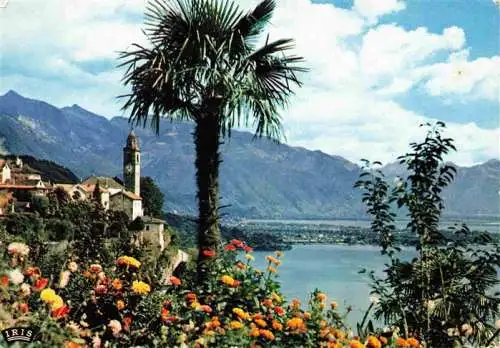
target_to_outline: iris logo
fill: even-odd
[[[0,8],[6,8],[8,4],[9,0],[0,0]]]
[[[3,330],[2,329],[2,334],[5,340],[6,341],[10,343],[11,342],[31,342],[33,339],[35,335],[35,330],[32,328],[22,328],[12,327],[14,328],[10,328]]]

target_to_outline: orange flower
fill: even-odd
[[[79,344],[72,341],[65,341],[64,344],[64,348],[82,348],[83,346]]]
[[[116,306],[119,311],[123,310],[125,308],[125,304],[124,301],[120,300],[119,300],[116,302]]]
[[[277,331],[281,331],[283,330],[283,326],[279,321],[275,320],[273,320],[272,324],[272,328]]]
[[[272,267],[273,266],[268,266],[267,269],[270,273],[277,273],[277,272],[276,268]]]
[[[373,336],[368,336],[367,342],[366,345],[367,348],[381,348],[382,344],[381,343],[378,339],[377,337]]]
[[[24,303],[20,303],[19,305],[18,303],[18,308],[22,313],[26,313],[29,312],[29,308],[28,304]]]
[[[269,341],[273,341],[275,338],[272,332],[268,330],[264,329],[260,329],[259,332],[260,336],[264,337],[265,339]]]
[[[68,306],[66,305],[63,306],[53,310],[52,312],[52,316],[57,319],[61,318],[68,314],[70,310]]]
[[[266,255],[266,260],[270,263],[272,263],[277,266],[279,266],[281,263],[281,261],[270,255],[268,255],[267,257]]]
[[[249,335],[251,337],[259,337],[260,333],[259,329],[255,327],[250,330]]]
[[[200,310],[206,313],[210,313],[212,312],[212,308],[210,306],[206,305],[202,305],[198,308],[200,308]]]
[[[383,336],[380,336],[379,338],[380,342],[384,345],[386,345],[388,342],[387,338]]]
[[[287,327],[290,329],[297,329],[303,325],[304,324],[302,319],[297,317],[290,319],[287,323]]]
[[[407,342],[404,338],[400,337],[396,340],[396,346],[401,347],[408,347],[408,343]]]
[[[290,304],[290,307],[293,309],[299,309],[301,305],[301,304],[300,300],[296,299],[293,299]]]
[[[186,300],[190,302],[195,301],[196,301],[197,297],[196,294],[191,292],[192,293],[188,293],[186,296]]]
[[[336,301],[332,301],[330,305],[332,310],[335,310],[338,306],[337,302]]]
[[[46,278],[40,278],[35,281],[34,286],[35,291],[40,291],[45,288],[48,284],[48,279]]]
[[[174,276],[171,276],[170,279],[170,283],[175,286],[180,286],[182,283],[180,279]]]
[[[204,249],[202,252],[203,255],[207,257],[214,257],[216,255],[215,251],[214,251],[210,249]]]
[[[86,278],[89,278],[91,275],[89,271],[87,270],[83,272],[83,276]]]
[[[236,267],[242,270],[244,270],[248,267],[243,263],[241,262],[237,262],[236,265]]]
[[[261,319],[256,319],[255,322],[257,325],[263,328],[267,326],[267,324],[265,320]]]
[[[353,339],[355,340],[351,340],[349,343],[350,348],[364,348],[364,346],[359,340]]]
[[[246,253],[249,253],[253,251],[253,248],[247,245],[245,245],[244,244],[243,249]]]
[[[322,301],[320,302],[324,302],[325,301],[327,297],[326,294],[322,293],[318,293],[316,296],[317,300]]]
[[[311,313],[307,312],[305,312],[304,311],[303,316],[305,320],[309,320],[311,317]]]
[[[271,307],[273,306],[272,299],[264,299],[262,302],[263,305],[267,307]]]
[[[408,338],[406,341],[409,346],[413,348],[418,348],[420,345],[419,341],[417,339],[413,338]]]
[[[112,282],[112,287],[116,290],[121,290],[123,286],[121,280],[117,279],[114,279]]]

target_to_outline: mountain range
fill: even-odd
[[[252,133],[233,131],[230,139],[226,139],[222,147],[223,162],[221,168],[221,204],[226,207],[221,211],[231,217],[260,218],[298,218],[302,219],[325,218],[365,218],[360,192],[352,187],[360,172],[360,167],[341,157],[276,143],[266,139],[254,139]],[[126,118],[116,117],[109,119],[86,110],[76,105],[58,108],[43,101],[25,98],[12,90],[0,97],[0,154],[25,154],[59,163],[70,169],[82,178],[92,175],[122,176],[122,149],[131,127]],[[140,141],[142,157],[142,175],[152,177],[165,194],[165,210],[174,212],[192,214],[196,212],[194,165],[194,147],[192,139],[193,126],[189,123],[175,123],[165,120],[161,124],[159,137],[148,129],[138,128],[134,129]],[[458,167],[457,180],[445,191],[446,214],[450,216],[499,216],[500,160],[491,160],[485,163],[471,167]],[[402,168],[394,164],[386,167],[389,176],[401,173]]]

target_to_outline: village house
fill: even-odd
[[[21,206],[26,206],[26,202],[17,202],[15,196],[28,196],[32,195],[37,196],[45,196],[52,188],[51,183],[43,181],[39,172],[27,166],[25,166],[21,158],[18,157],[14,159],[0,159],[0,216],[7,214],[9,206],[14,207],[14,205]]]

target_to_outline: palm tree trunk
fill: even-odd
[[[194,136],[196,155],[195,163],[198,194],[197,193],[199,214],[198,221],[198,245],[199,249],[198,268],[198,279],[202,281],[206,279],[207,271],[210,266],[210,262],[213,257],[208,252],[217,252],[220,240],[219,217],[219,199],[218,195],[219,187],[218,183],[220,159],[219,146],[220,146],[219,137],[220,127],[216,113],[212,113],[200,118],[196,121]]]

